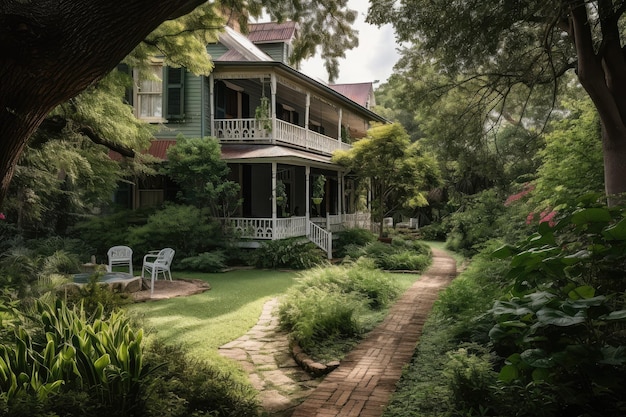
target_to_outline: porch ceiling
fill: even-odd
[[[221,150],[222,154],[222,159],[231,162],[260,162],[269,163],[273,161],[280,161],[281,163],[290,162],[325,168],[332,167],[337,168],[337,165],[332,163],[330,157],[321,155],[313,154],[308,152],[275,145],[252,145],[222,144]]]

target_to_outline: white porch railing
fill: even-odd
[[[251,119],[225,119],[215,120],[214,126],[213,135],[222,141],[267,140],[271,139],[271,130],[264,129],[264,123],[253,118]]]
[[[254,239],[264,239],[268,240],[279,239],[302,236],[306,236],[306,217],[292,217],[290,218],[283,218],[275,219],[275,224],[272,218],[230,218],[226,220],[230,223],[236,235],[241,238]]]
[[[214,121],[214,134],[222,143],[235,142],[270,143],[273,144],[282,143],[301,148],[330,155],[337,150],[346,150],[351,148],[351,145],[344,143],[332,138],[286,122],[282,120],[276,120],[276,131],[272,133],[271,129],[265,129],[264,126],[269,122],[264,122],[254,119],[220,119]]]
[[[311,242],[312,242],[326,252],[328,259],[332,259],[332,233],[326,230],[314,223],[310,221],[309,228],[309,235],[307,236]]]
[[[276,226],[275,230],[274,239],[283,239],[292,237],[305,236],[306,234],[306,217],[292,217],[290,218],[284,218],[276,219]]]
[[[343,223],[345,227],[356,228],[371,229],[371,213],[355,213],[353,214],[347,214],[343,215]]]

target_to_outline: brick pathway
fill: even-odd
[[[221,347],[219,352],[224,356],[240,361],[249,375],[252,383],[259,392],[264,410],[273,416],[312,417],[358,416],[365,417],[381,416],[401,375],[404,365],[408,364],[413,354],[424,323],[438,294],[456,275],[456,262],[443,251],[433,249],[433,265],[403,295],[392,307],[386,319],[376,328],[352,351],[342,361],[340,366],[321,380],[312,378],[298,367],[289,355],[286,335],[277,329],[277,319],[273,313],[277,300],[266,303],[258,323],[246,335]]]
[[[325,377],[321,383],[293,413],[292,417],[326,417],[347,416],[374,417],[381,416],[401,375],[403,367],[410,361],[424,324],[439,291],[445,287],[456,274],[456,265],[454,260],[442,251],[433,249],[433,265],[393,306],[385,320],[375,329],[352,351],[342,361],[340,367]]]

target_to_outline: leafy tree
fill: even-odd
[[[593,103],[598,113],[602,128],[605,186],[607,194],[612,195],[626,192],[626,118],[626,66],[622,46],[622,17],[626,9],[621,1],[559,0],[539,0],[490,2],[430,0],[410,0],[399,2],[388,0],[371,0],[368,22],[379,24],[390,23],[394,25],[399,40],[412,42],[415,47],[407,50],[404,69],[411,72],[425,62],[436,65],[437,72],[449,75],[451,80],[450,88],[471,81],[480,83],[481,88],[476,95],[477,99],[488,104],[485,108],[505,114],[509,95],[516,88],[525,87],[529,96],[536,94],[543,96],[553,103],[560,85],[556,79],[573,72]],[[554,94],[546,94],[543,85],[552,88]]]
[[[603,187],[602,157],[600,124],[590,100],[568,102],[568,106],[571,110],[566,118],[552,123],[553,131],[546,136],[546,147],[541,153],[542,164],[537,172],[537,178],[534,182],[535,188],[530,194],[529,203],[538,211],[549,209],[558,209],[565,206],[575,207],[577,195],[601,192]]]
[[[193,139],[179,138],[176,145],[168,149],[167,154],[168,160],[165,170],[168,175],[177,182],[183,191],[182,200],[200,207],[211,207],[212,214],[217,217],[228,217],[236,210],[240,202],[238,197],[240,189],[239,184],[225,179],[230,171],[225,161],[221,159],[221,149],[218,141],[214,138],[197,138]]]
[[[420,191],[438,183],[439,175],[434,159],[422,153],[418,144],[410,145],[408,134],[399,123],[385,125],[379,125],[369,129],[367,137],[356,142],[350,151],[338,151],[333,156],[333,161],[351,169],[363,181],[369,180],[373,197],[373,210],[375,218],[380,222],[380,237],[383,233],[383,217],[403,207],[409,206],[414,207],[428,204]]]
[[[199,52],[224,24],[223,16],[232,13],[245,25],[248,16],[259,17],[265,8],[271,17],[280,20],[290,18],[299,22],[302,38],[296,45],[295,58],[304,59],[313,54],[319,44],[332,79],[337,75],[337,58],[342,56],[344,50],[357,46],[356,34],[349,26],[357,15],[346,7],[347,0],[328,2],[324,0],[310,0],[295,2],[281,0],[227,1],[207,2],[203,0],[88,0],[77,2],[71,0],[27,2],[0,0],[0,9],[0,98],[0,205],[4,199],[20,156],[29,139],[53,109],[101,80],[132,51],[137,51],[128,64],[136,64],[156,50],[160,56],[166,54],[166,64],[181,66],[188,51]],[[196,74],[207,74],[211,68],[209,57],[204,53],[205,59],[187,67]],[[169,55],[165,52],[176,48],[180,53]]]

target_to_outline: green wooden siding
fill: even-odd
[[[267,54],[275,61],[281,62],[287,64],[287,55],[285,49],[286,45],[283,43],[267,43],[265,44],[258,44],[257,47]]]
[[[183,120],[167,123],[164,128],[159,131],[155,136],[162,139],[171,139],[175,138],[180,134],[190,138],[202,136],[202,96],[203,92],[202,83],[202,78],[186,71],[185,78],[184,111],[185,117]]]
[[[224,53],[228,51],[228,47],[227,49],[224,45],[217,43],[215,44],[211,44],[207,45],[207,51],[213,60],[219,59]]]

